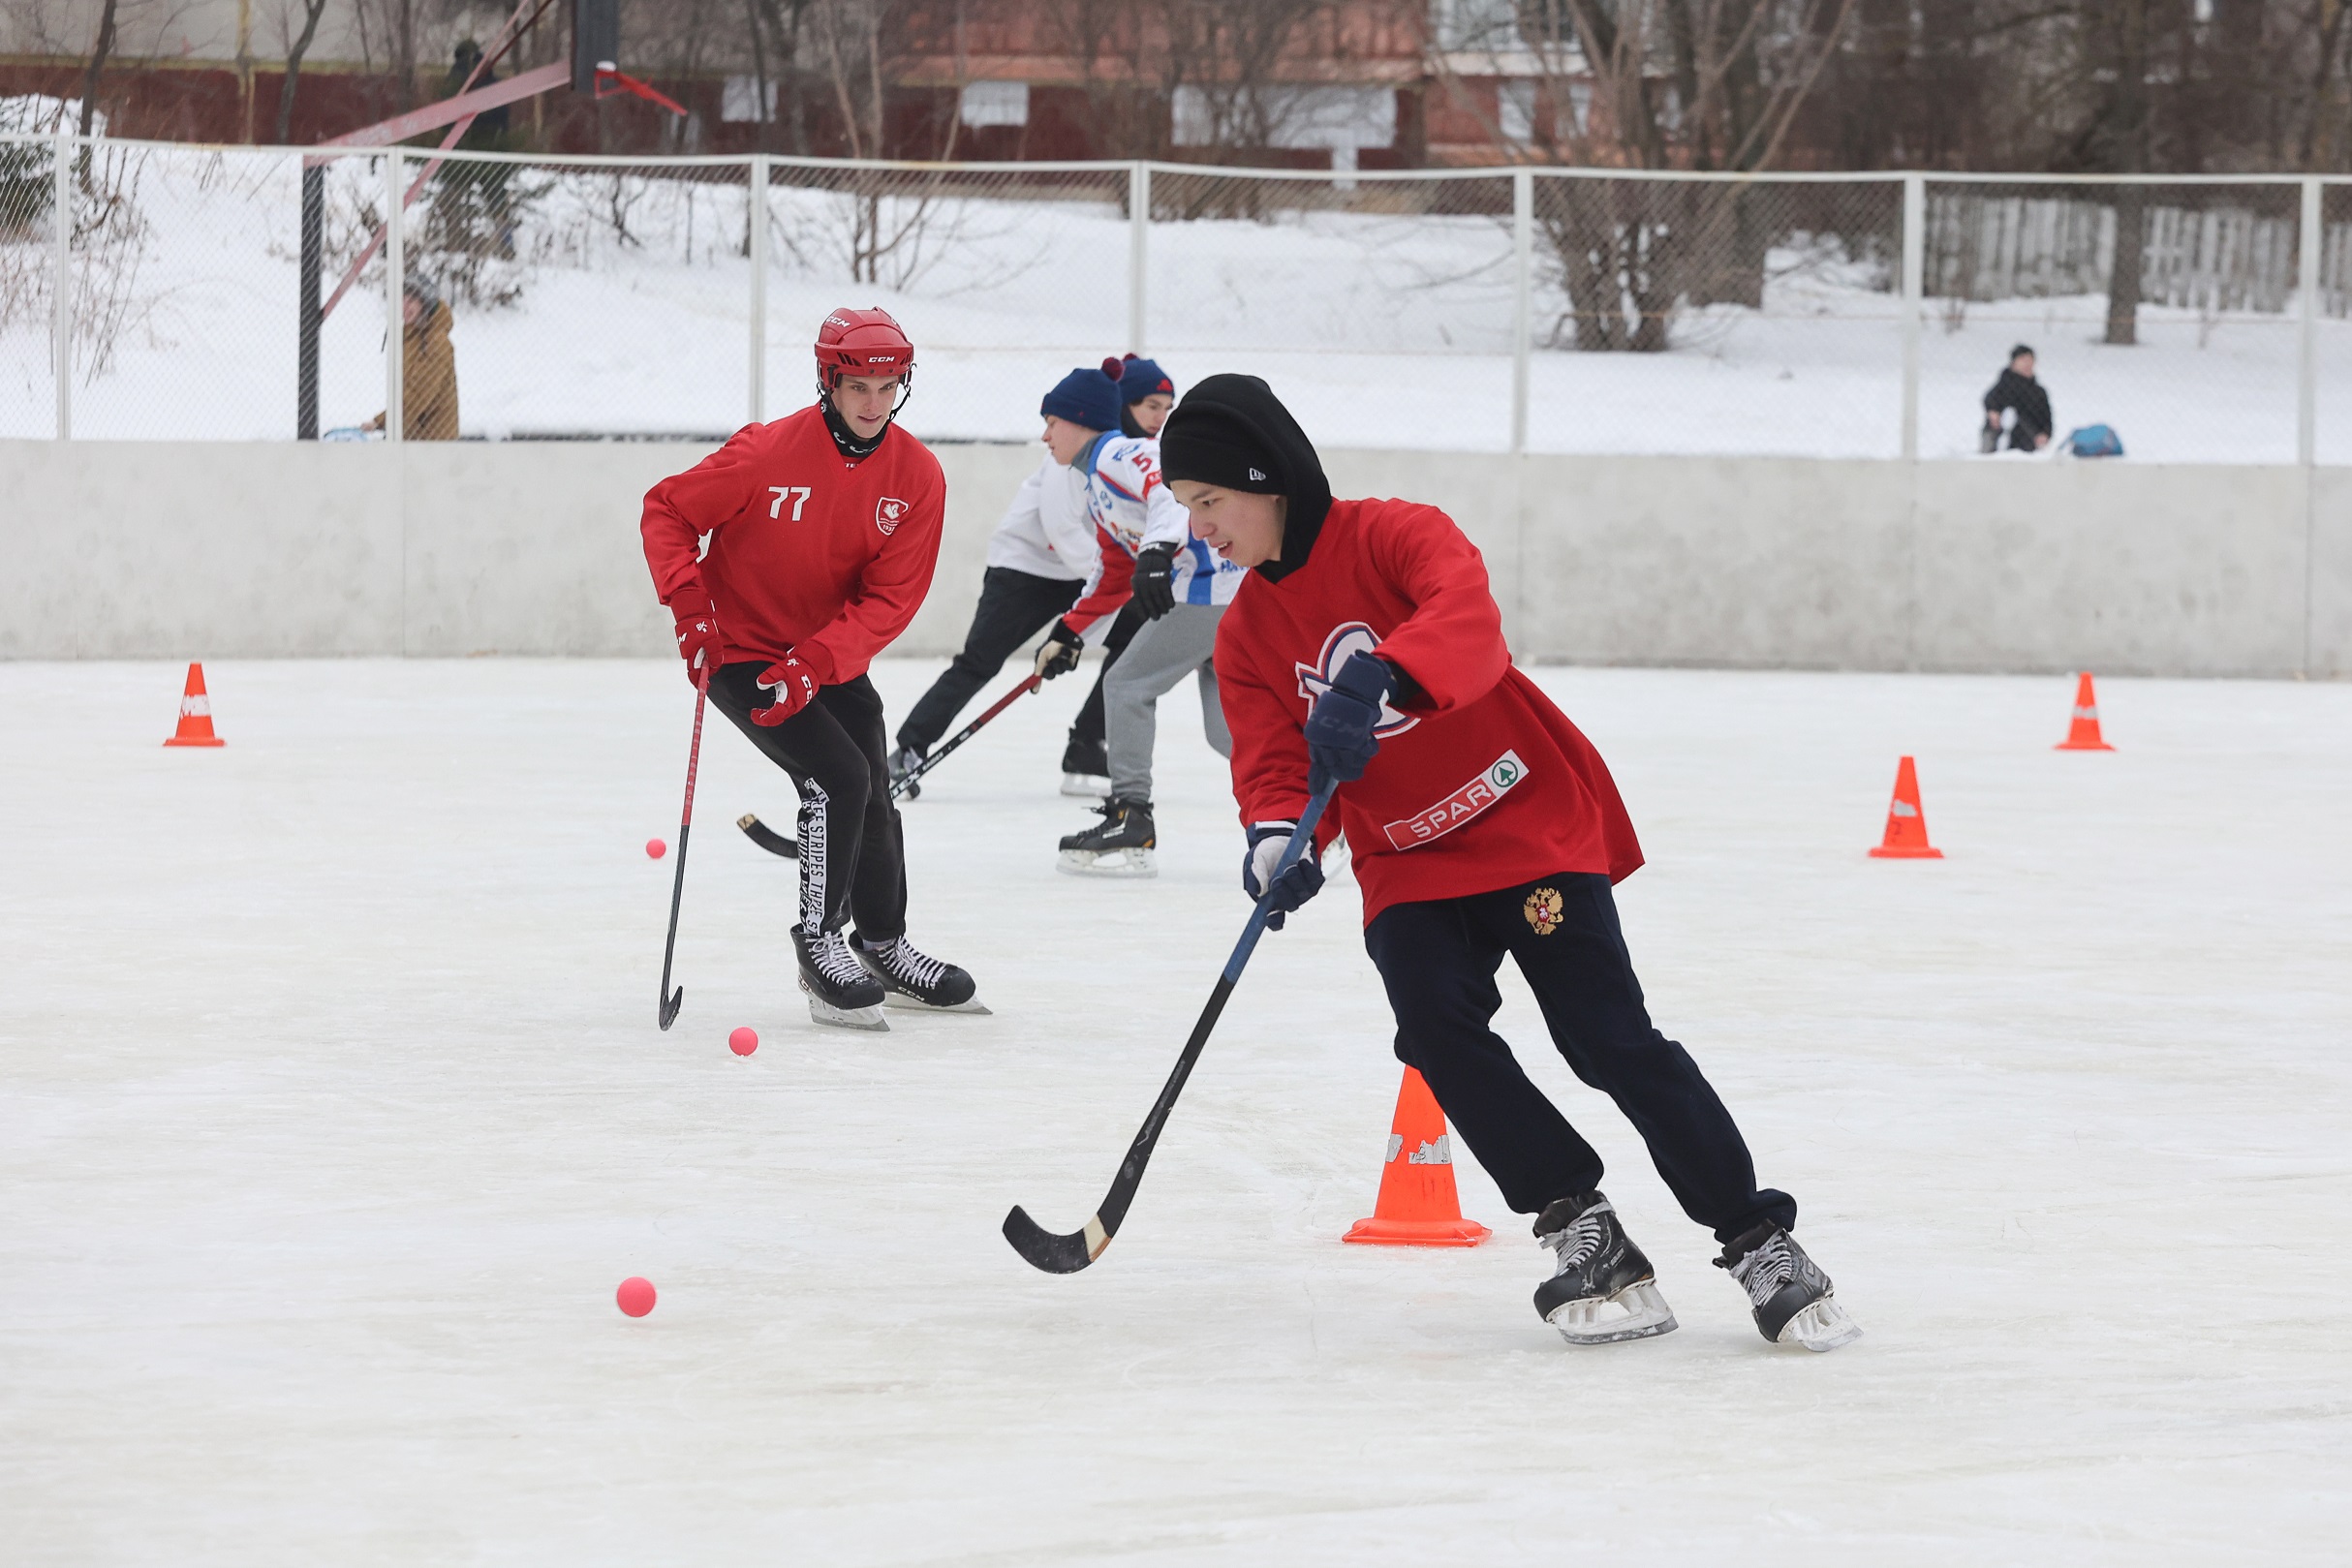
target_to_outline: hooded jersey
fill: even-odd
[[[1432,507],[1392,500],[1334,501],[1298,562],[1276,578],[1262,572],[1220,623],[1214,662],[1232,741],[1231,776],[1243,824],[1297,819],[1309,797],[1304,720],[1342,664],[1358,651],[1373,651],[1404,672],[1414,688],[1380,715],[1378,751],[1363,777],[1339,788],[1317,833],[1318,850],[1344,830],[1351,848],[1367,924],[1387,906],[1489,892],[1552,873],[1604,873],[1619,881],[1641,865],[1640,845],[1607,768],[1593,745],[1511,661],[1481,557],[1447,515]]]
[[[1096,532],[1099,558],[1079,600],[1064,617],[1070,628],[1096,641],[1095,632],[1106,634],[1109,621],[1131,596],[1136,554],[1148,543],[1173,544],[1173,593],[1179,604],[1222,605],[1230,603],[1246,572],[1218,557],[1191,534],[1189,513],[1173,497],[1160,475],[1158,442],[1108,432],[1099,438],[1072,466],[1085,474],[1085,502]]]
[[[1056,463],[1049,453],[1023,481],[988,541],[985,561],[989,568],[1003,568],[1052,580],[1084,582],[1093,570],[1099,554],[1093,522],[1087,512],[1083,496],[1083,477],[1072,468]]]
[[[746,426],[704,461],[655,485],[645,496],[641,532],[658,596],[674,613],[707,604],[717,613],[726,661],[803,659],[825,685],[852,680],[906,629],[927,594],[941,543],[945,485],[939,462],[919,441],[893,423],[875,451],[853,462],[838,449],[820,407],[814,406],[776,421]],[[700,535],[710,543],[697,561]]]

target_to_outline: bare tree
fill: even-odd
[[[1505,57],[1534,64],[1524,154],[1542,163],[1652,170],[1678,168],[1753,171],[1779,160],[1827,62],[1840,50],[1856,0],[1513,0],[1507,37],[1489,33],[1480,46],[1501,77]],[[1685,303],[1761,303],[1769,231],[1754,187],[1596,178],[1540,181],[1534,218],[1571,307],[1561,327],[1579,350],[1655,352],[1667,348],[1672,320]],[[1454,64],[1459,40],[1436,39],[1430,54],[1459,101],[1470,101]],[[1499,118],[1489,120],[1490,134],[1504,141]]]
[[[86,138],[91,133],[98,87],[105,65],[116,43],[117,0],[104,0],[98,32],[83,77],[78,126],[78,134]]]
[[[303,24],[298,34],[288,43],[285,73],[282,80],[275,125],[275,141],[280,145],[288,144],[291,137],[291,125],[301,63],[313,41],[327,0],[299,0],[304,12]]]

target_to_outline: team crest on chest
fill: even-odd
[[[1561,893],[1553,887],[1538,887],[1527,898],[1524,905],[1525,917],[1537,936],[1548,936],[1558,928],[1562,921],[1563,903]]]
[[[909,508],[909,504],[896,498],[884,497],[878,501],[875,522],[879,531],[885,537],[892,535],[905,517]]]
[[[1293,662],[1299,678],[1299,693],[1311,710],[1315,701],[1331,689],[1333,679],[1344,664],[1358,652],[1374,652],[1379,639],[1366,623],[1352,622],[1336,627],[1326,637],[1315,663]],[[1383,701],[1380,720],[1372,732],[1377,737],[1389,737],[1414,727],[1420,720],[1404,715]]]

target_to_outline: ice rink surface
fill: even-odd
[[[791,872],[732,830],[741,811],[788,820],[789,790],[721,720],[707,732],[677,966],[687,1000],[673,1032],[653,1021],[672,863],[641,848],[674,834],[692,695],[665,663],[490,661],[209,663],[221,752],[168,751],[179,666],[0,664],[0,1554],[13,1564],[1967,1564],[2340,1563],[2352,1453],[2352,687],[2103,681],[2111,754],[2060,754],[2070,680],[1545,669],[1536,673],[1612,761],[1653,862],[1620,895],[1655,1014],[1711,1073],[1868,1337],[1827,1358],[1767,1346],[1621,1120],[1553,1055],[1515,977],[1500,1029],[1613,1164],[1607,1184],[1684,1325],[1660,1340],[1571,1350],[1529,1306],[1546,1260],[1473,1164],[1458,1165],[1466,1211],[1498,1234],[1470,1252],[1341,1246],[1372,1200],[1399,1073],[1347,878],[1263,946],[1178,1110],[1123,1234],[1092,1271],[1050,1278],[1023,1266],[996,1231],[1010,1203],[1074,1229],[1097,1202],[1245,918],[1230,804],[1185,693],[1162,705],[1160,879],[1107,884],[1057,876],[1052,845],[1088,815],[1051,787],[1078,680],[1018,704],[907,808],[916,941],[976,973],[993,1018],[903,1017],[887,1036],[816,1029],[791,983]],[[1872,862],[1898,754],[1915,753],[1940,863]],[[634,1273],[661,1288],[650,1318],[623,1318],[612,1290]],[[937,666],[879,671],[896,714]]]

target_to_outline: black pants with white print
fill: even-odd
[[[1488,893],[1389,906],[1366,928],[1366,945],[1385,984],[1399,1025],[1394,1054],[1422,1074],[1451,1125],[1520,1214],[1538,1214],[1553,1200],[1596,1188],[1602,1180],[1602,1158],[1528,1078],[1508,1046],[1489,1026],[1501,1001],[1495,978],[1505,954],[1513,959],[1533,994],[1554,1042],[1579,1080],[1610,1096],[1644,1139],[1656,1167],[1687,1214],[1727,1243],[1766,1218],[1793,1229],[1797,1205],[1787,1193],[1756,1187],[1752,1157],[1735,1122],[1686,1049],[1654,1027],[1632,968],[1607,876],[1600,874],[1561,874]]]
[[[791,778],[801,798],[797,828],[801,891],[798,922],[812,934],[840,929],[853,920],[857,935],[877,943],[904,935],[907,897],[900,822],[887,786],[886,735],[882,699],[866,676],[822,688],[807,706],[777,726],[761,726],[749,718],[753,709],[769,706],[773,693],[756,684],[768,660],[724,663],[710,682],[709,698],[758,749]]]

